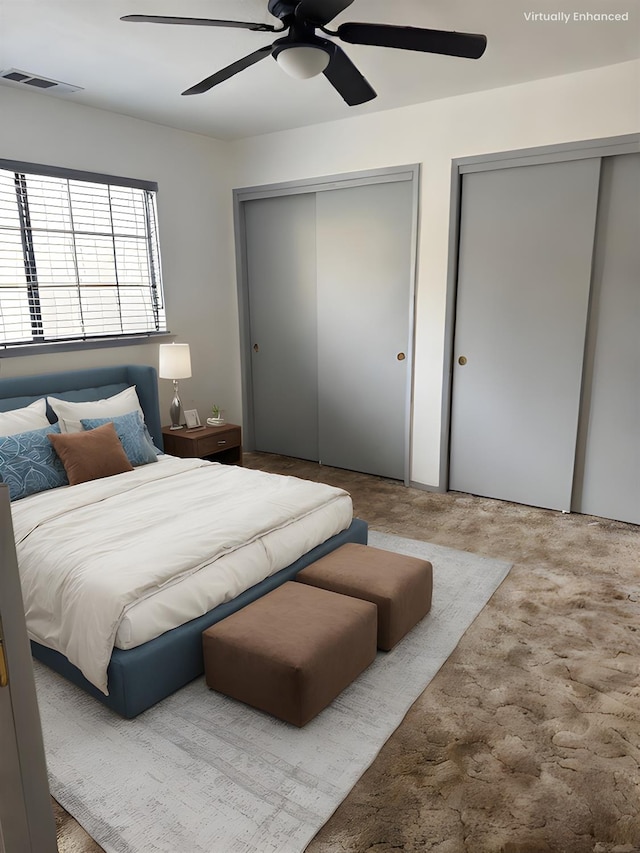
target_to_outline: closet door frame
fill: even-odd
[[[475,172],[497,170],[516,167],[636,153],[640,150],[640,134],[634,133],[620,136],[587,140],[459,158],[452,160],[450,204],[448,266],[446,293],[445,326],[442,392],[440,458],[438,491],[445,492],[449,489],[452,396],[454,369],[454,347],[457,295],[458,265],[463,175]]]
[[[417,265],[418,215],[420,164],[400,166],[323,176],[307,179],[233,189],[233,205],[239,323],[243,418],[243,446],[247,451],[255,450],[252,367],[251,361],[250,313],[245,209],[244,202],[278,196],[328,191],[371,184],[410,181],[412,186],[412,209],[410,275],[407,285],[409,291],[408,344],[406,355],[407,365],[405,393],[404,484],[410,485],[415,329],[415,300]],[[277,249],[286,252],[286,245]]]

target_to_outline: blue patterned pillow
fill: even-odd
[[[0,480],[8,485],[12,501],[40,492],[68,484],[66,472],[47,435],[51,433],[60,433],[60,427],[56,424],[44,428],[12,435],[0,438]]]
[[[83,429],[90,430],[110,422],[114,424],[115,429],[130,462],[134,467],[157,461],[157,454],[149,435],[141,414],[137,410],[126,414],[109,418],[102,418],[80,419]]]

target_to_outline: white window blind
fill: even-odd
[[[53,174],[30,172],[4,160],[0,172],[0,348],[59,341],[78,341],[166,332],[157,225],[156,194],[153,185],[98,176],[82,177],[82,173],[52,170]]]

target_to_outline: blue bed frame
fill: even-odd
[[[94,687],[63,654],[31,641],[33,655],[124,717],[133,718],[202,674],[204,670],[201,636],[203,630],[292,578],[303,568],[346,542],[367,543],[368,529],[366,522],[355,518],[350,527],[316,547],[292,564],[247,590],[232,601],[220,605],[207,613],[140,646],[126,651],[114,648],[108,670],[108,697]],[[25,406],[37,399],[48,395],[71,401],[84,401],[102,399],[135,385],[150,433],[157,447],[163,448],[159,408],[157,374],[152,366],[125,365],[20,377],[0,379],[0,412]],[[51,421],[55,421],[55,414],[49,409],[48,414]]]

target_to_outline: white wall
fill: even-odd
[[[440,486],[441,408],[442,404],[451,163],[452,158],[637,132],[640,128],[640,62],[634,61],[574,74],[294,130],[245,139],[234,145],[234,186],[243,187],[416,162],[422,163],[420,228],[417,288],[414,404],[411,480],[429,486]]]
[[[159,225],[168,328],[179,341],[191,344],[193,378],[180,381],[180,394],[184,408],[198,408],[203,419],[214,401],[225,407],[229,421],[241,418],[237,307],[234,266],[228,143],[91,108],[48,96],[0,87],[0,158],[11,159],[157,181]],[[158,365],[158,342],[130,346],[0,358],[0,376],[11,376],[111,364],[138,363]],[[167,380],[160,380],[162,421],[167,423],[172,384]]]
[[[194,377],[179,383],[184,406],[198,408],[202,418],[213,400],[224,406],[229,420],[241,421],[240,367],[231,198],[231,188],[418,162],[422,164],[421,207],[417,291],[412,480],[432,487],[440,484],[439,465],[451,160],[456,157],[636,132],[640,129],[640,62],[636,61],[541,81],[228,143],[81,106],[49,96],[0,87],[0,157],[157,181],[161,244],[168,323],[177,340],[192,344]],[[0,359],[0,376],[19,375],[88,366],[133,362],[157,365],[157,343],[126,347]],[[171,382],[160,381],[162,412],[168,412]]]

